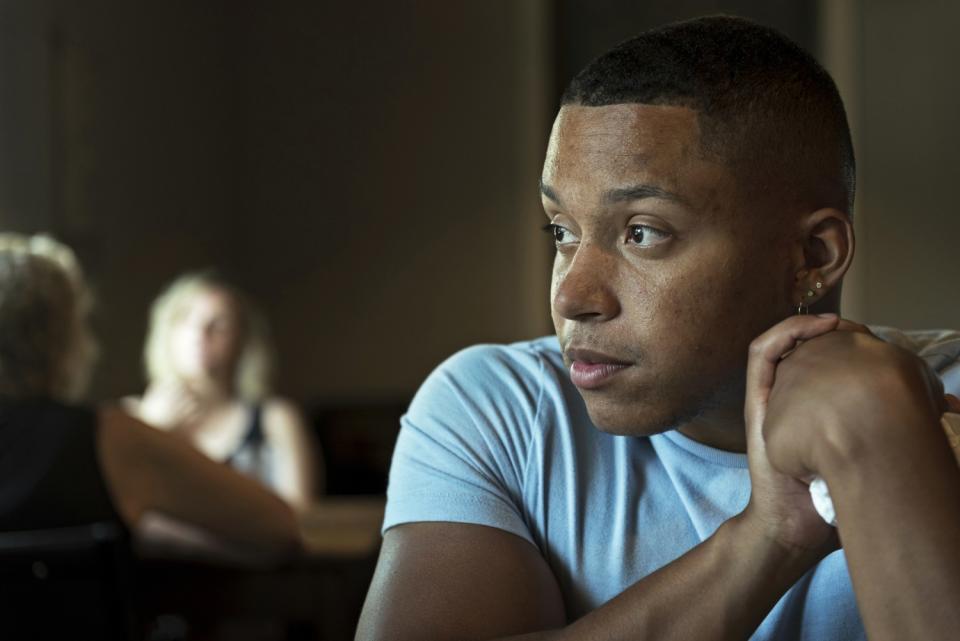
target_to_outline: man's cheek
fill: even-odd
[[[560,287],[567,275],[570,264],[558,251],[555,255],[551,275],[550,298],[551,310],[555,309],[555,305],[556,297]]]
[[[671,328],[673,334],[680,335],[693,331],[699,326],[716,320],[717,302],[713,297],[717,294],[711,287],[698,285],[695,280],[686,278],[677,278],[660,282],[650,288],[637,291],[635,295],[639,302],[638,309],[639,314],[655,324]]]

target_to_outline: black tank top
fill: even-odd
[[[265,438],[262,423],[262,407],[259,403],[249,407],[249,419],[243,436],[238,446],[224,461],[228,465],[235,466],[236,462],[243,454],[247,450],[258,450],[264,446],[265,442]]]
[[[261,404],[255,404],[250,407],[248,425],[238,447],[223,461],[235,470],[259,481],[269,487],[275,487],[275,466],[270,445],[266,439],[263,424],[263,409]]]
[[[89,408],[69,406],[48,400],[39,399],[28,401],[0,401],[0,531],[38,529],[87,524],[100,521],[120,521],[106,486],[98,460],[96,439],[97,413]]]

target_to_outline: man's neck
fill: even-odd
[[[708,411],[686,424],[678,428],[679,432],[691,439],[708,446],[727,451],[746,453],[746,433],[742,408],[716,408]]]

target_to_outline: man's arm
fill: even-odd
[[[512,533],[482,526],[450,523],[425,523],[396,526],[387,532],[378,567],[357,632],[356,641],[421,641],[514,639],[528,641],[682,639],[714,640],[747,639],[787,589],[836,545],[831,530],[813,510],[805,485],[770,469],[761,446],[751,453],[751,474],[756,481],[748,510],[721,526],[713,536],[672,563],[634,584],[613,600],[566,626],[562,597],[549,566],[535,547]],[[749,377],[754,386],[773,383],[773,372],[781,355],[799,341],[836,328],[838,319],[813,317],[793,318],[778,333],[779,340],[757,344],[752,350]],[[753,442],[761,442],[760,429],[767,397],[749,399]]]
[[[772,463],[784,472],[800,477],[817,474],[827,481],[837,512],[838,525],[864,625],[872,641],[903,639],[955,639],[960,623],[960,472],[938,421],[944,408],[941,389],[917,357],[865,335],[837,332],[802,345],[777,369],[777,382],[771,394],[765,433]]]
[[[566,627],[563,602],[552,572],[538,551],[528,542],[507,532],[483,526],[448,523],[427,523],[399,526],[387,532],[376,573],[356,636],[357,641],[429,641],[477,639],[509,639],[517,641],[684,639],[747,639],[784,592],[821,557],[813,552],[783,547],[742,516],[726,522],[712,537],[677,560],[632,586],[618,597]]]
[[[530,543],[511,533],[486,526],[437,522],[401,525],[386,532],[376,572],[356,636],[358,640],[492,639],[535,630],[558,629],[565,624],[564,606],[557,584],[545,561]]]

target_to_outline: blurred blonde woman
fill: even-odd
[[[257,483],[211,461],[180,440],[153,429],[112,406],[90,407],[80,403],[97,350],[87,322],[92,299],[72,251],[48,237],[0,233],[0,529],[10,531],[72,526],[110,520],[121,523],[138,535],[151,514],[198,529],[209,543],[222,544],[255,559],[273,559],[299,547],[299,534],[294,514],[287,505]]]
[[[308,506],[314,497],[320,475],[319,454],[297,409],[290,402],[270,395],[273,356],[264,319],[244,293],[213,272],[187,274],[174,281],[153,303],[144,355],[148,386],[141,399],[127,399],[128,407],[147,423],[182,437],[213,460],[223,462],[266,484],[297,509]]]

